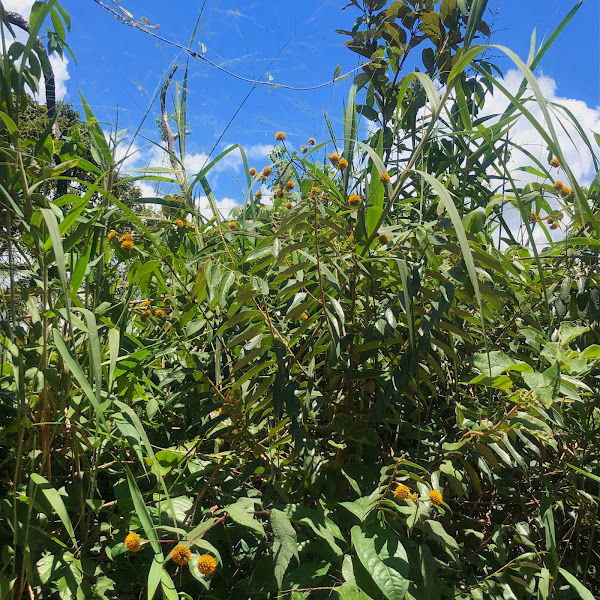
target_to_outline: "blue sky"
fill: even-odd
[[[343,46],[346,37],[333,33],[337,29],[349,29],[358,13],[352,6],[343,11],[344,0],[301,0],[243,2],[238,0],[121,0],[120,4],[137,17],[147,17],[152,24],[160,24],[159,35],[187,46],[198,14],[203,10],[194,48],[199,51],[204,43],[207,58],[244,77],[256,78],[266,71],[273,82],[303,87],[329,81],[337,64],[345,72],[358,66],[358,57]],[[71,44],[78,62],[59,65],[67,99],[77,104],[80,89],[102,122],[115,123],[118,111],[119,126],[134,132],[148,112],[141,134],[157,140],[158,103],[152,101],[170,65],[181,55],[179,51],[119,22],[92,0],[62,0],[61,4],[72,16]],[[298,148],[309,137],[328,138],[323,112],[325,108],[334,124],[339,122],[352,79],[314,91],[301,92],[257,85],[225,133],[225,127],[253,86],[221,73],[202,61],[192,60],[189,81],[189,118],[191,133],[188,139],[191,167],[200,166],[221,135],[218,150],[234,142],[244,145],[257,169],[265,163],[264,157],[276,130],[285,130],[292,145]],[[544,76],[550,94],[577,102],[592,127],[600,120],[600,49],[597,32],[600,25],[600,1],[585,0],[576,16],[547,55],[537,74]],[[527,55],[532,31],[536,27],[538,44],[561,20],[575,0],[489,0],[487,19],[494,33],[493,42],[509,46],[525,59]],[[211,178],[219,198],[241,199],[242,177],[234,160]],[[136,166],[159,161],[156,152],[141,139],[137,140]],[[4,0],[5,7],[26,10],[33,0]],[[511,63],[497,54],[497,63],[508,70]]]

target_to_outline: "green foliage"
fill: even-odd
[[[181,176],[186,140],[170,156],[173,166],[143,177],[176,185],[182,193],[152,200],[162,212],[142,212],[125,190],[143,176],[119,178],[114,149],[84,99],[85,122],[76,114],[60,140],[27,96],[39,76],[32,42],[2,60],[1,147],[2,243],[0,409],[3,418],[0,511],[0,600],[29,598],[339,598],[343,600],[498,599],[590,599],[600,594],[598,535],[600,280],[598,269],[598,177],[588,188],[578,185],[548,124],[533,119],[531,101],[546,108],[529,67],[511,54],[536,99],[525,98],[526,83],[496,119],[480,116],[488,94],[504,92],[475,44],[477,34],[489,35],[481,18],[486,2],[364,1],[348,47],[373,61],[355,83],[367,95],[364,105],[351,88],[340,139],[322,141],[299,154],[277,144],[271,155],[271,174],[248,175],[248,194],[229,219],[217,213],[209,182],[211,168],[238,146],[230,147],[194,177]],[[550,166],[536,161],[537,183],[524,183],[507,167],[513,147],[510,132],[518,115],[534,120],[571,189],[556,188]],[[40,2],[31,14],[38,30],[48,13],[61,41],[68,18],[56,2]],[[406,54],[421,43],[429,44],[422,56],[428,72],[400,73]],[[197,212],[193,201],[200,190],[213,201],[214,221]],[[174,121],[185,139],[186,94],[177,96]],[[358,114],[380,123],[366,140],[359,139]],[[505,221],[508,206],[522,216],[521,232]],[[253,191],[266,184],[273,202],[262,204]],[[554,243],[548,227],[558,222],[565,237]],[[545,44],[528,64],[539,63]],[[549,241],[536,245],[539,230]]]

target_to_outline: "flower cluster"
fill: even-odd
[[[362,198],[359,195],[355,194],[351,194],[348,199],[348,202],[351,207],[355,208],[359,206],[362,202]]]

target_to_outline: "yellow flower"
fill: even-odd
[[[555,223],[551,224],[550,229],[555,230],[559,227],[559,223],[557,222],[553,222]]]
[[[183,220],[178,218],[175,221],[176,226],[180,229],[184,227],[184,223]]]
[[[132,234],[128,233],[124,233],[120,238],[121,242],[126,241],[133,241],[133,237]]]
[[[400,484],[395,488],[394,495],[397,499],[401,500],[405,500],[409,498],[410,494],[410,490],[406,485],[402,484]]]
[[[328,155],[329,159],[333,165],[337,165],[339,163],[340,159],[340,158],[339,154],[335,153],[333,153]]]
[[[300,151],[303,153],[307,153],[309,148],[305,145],[301,145],[300,147]]]
[[[256,175],[256,169],[254,168],[250,168],[249,171],[249,175],[253,177]]]
[[[536,211],[532,211],[530,214],[530,223],[536,223],[541,221],[541,214],[537,213]]]
[[[286,207],[287,209],[291,209],[292,207],[292,203],[293,202],[290,201],[286,202]]]
[[[147,307],[148,306],[152,303],[151,302],[149,299],[147,299],[143,301],[143,306]]]
[[[354,208],[359,206],[362,202],[362,200],[360,196],[356,194],[351,194],[348,199],[349,205]]]
[[[130,252],[134,249],[134,245],[133,241],[129,240],[125,239],[127,240],[122,241],[120,247],[124,252]]]
[[[379,179],[382,183],[386,184],[390,182],[390,175],[387,173],[380,173],[379,175]]]
[[[433,504],[437,506],[441,505],[443,501],[443,497],[441,493],[437,490],[431,490],[429,493],[429,497],[432,503]]]
[[[554,220],[550,217],[547,218],[547,223],[550,225],[552,225],[554,221],[552,221]]]
[[[289,181],[285,184],[285,188],[288,190],[292,190],[295,188],[295,184],[293,180],[287,180]]]
[[[417,492],[413,492],[415,493],[411,494],[410,499],[414,502],[416,502],[418,500],[418,496],[419,497]]]
[[[270,176],[272,172],[272,168],[268,166],[262,169],[262,174],[265,178],[266,177]]]
[[[285,195],[285,193],[283,189],[279,188],[277,188],[274,193],[274,197],[277,198],[283,198]]]
[[[556,181],[553,185],[553,186],[556,191],[560,191],[563,187],[564,184],[560,181]]]
[[[275,139],[278,141],[283,141],[286,139],[286,135],[284,132],[280,131],[275,134]]]
[[[213,223],[216,221],[217,217],[213,215],[210,219],[210,222]]]
[[[571,190],[570,188],[566,186],[562,186],[562,187],[559,191],[560,196],[564,198],[565,197],[569,196],[571,194]]]
[[[151,311],[148,309],[144,309],[141,314],[142,318],[142,319],[147,320],[151,315]]]
[[[390,237],[386,234],[381,234],[378,239],[380,244],[383,245],[387,245],[390,241]]]
[[[159,308],[155,310],[154,314],[157,318],[161,318],[165,315],[164,310],[163,310]]]
[[[309,138],[308,143],[309,145],[313,146],[317,143],[316,142],[315,138]]]
[[[315,197],[318,196],[319,192],[320,192],[319,188],[315,187],[312,187],[309,193],[309,196]]]
[[[235,229],[237,225],[237,223],[233,220],[228,223],[228,227],[231,229]]]
[[[309,317],[307,313],[305,312],[304,312],[300,315],[300,319],[304,321],[308,320]]]
[[[181,566],[188,564],[191,556],[191,550],[187,547],[179,543],[172,551],[172,560],[177,564]]]
[[[255,198],[258,199],[260,199],[262,196],[262,192],[261,190],[257,190],[255,194]]]
[[[199,572],[204,575],[210,575],[215,572],[216,566],[216,562],[215,558],[208,554],[205,554],[199,557],[197,565]]]
[[[107,235],[109,242],[112,242],[113,240],[117,235],[117,231],[113,229]]]
[[[550,165],[553,167],[557,168],[561,166],[560,163],[559,159],[555,157],[553,157],[550,162]]]
[[[124,542],[127,549],[131,552],[138,552],[141,547],[141,539],[138,534],[134,532],[130,532],[125,538]]]
[[[344,158],[340,158],[338,163],[338,167],[341,169],[346,169],[348,166],[348,161]]]

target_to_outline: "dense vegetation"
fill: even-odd
[[[367,61],[350,89],[341,131],[292,151],[277,131],[269,164],[248,166],[242,147],[229,148],[191,178],[185,170],[186,82],[173,110],[178,143],[168,153],[174,168],[120,176],[114,136],[108,137],[82,97],[84,120],[68,106],[49,117],[29,99],[49,66],[47,54],[34,40],[48,24],[50,49],[65,50],[70,17],[55,0],[34,4],[27,44],[3,39],[0,79],[0,329],[0,478],[0,600],[31,598],[251,598],[432,599],[592,599],[600,595],[600,556],[598,551],[600,306],[598,178],[584,188],[573,176],[558,140],[550,108],[566,123],[574,116],[546,102],[532,73],[580,4],[576,4],[541,48],[534,47],[526,63],[500,46],[524,76],[516,96],[510,96],[480,39],[490,36],[482,0],[352,1],[358,17],[346,45]],[[231,216],[219,214],[210,185],[210,169],[230,152],[242,152],[249,190]],[[511,144],[511,130],[518,119],[530,119],[547,146],[547,159],[511,173],[509,156],[526,151]],[[172,184],[177,193],[138,204],[134,183],[141,179]],[[490,93],[509,95],[510,104],[501,116],[484,112]],[[208,219],[195,208],[198,195],[208,195],[215,215]],[[423,69],[403,73],[405,59],[419,53]],[[576,124],[580,146],[595,153],[587,132]],[[358,114],[370,122],[368,138],[359,135]]]

